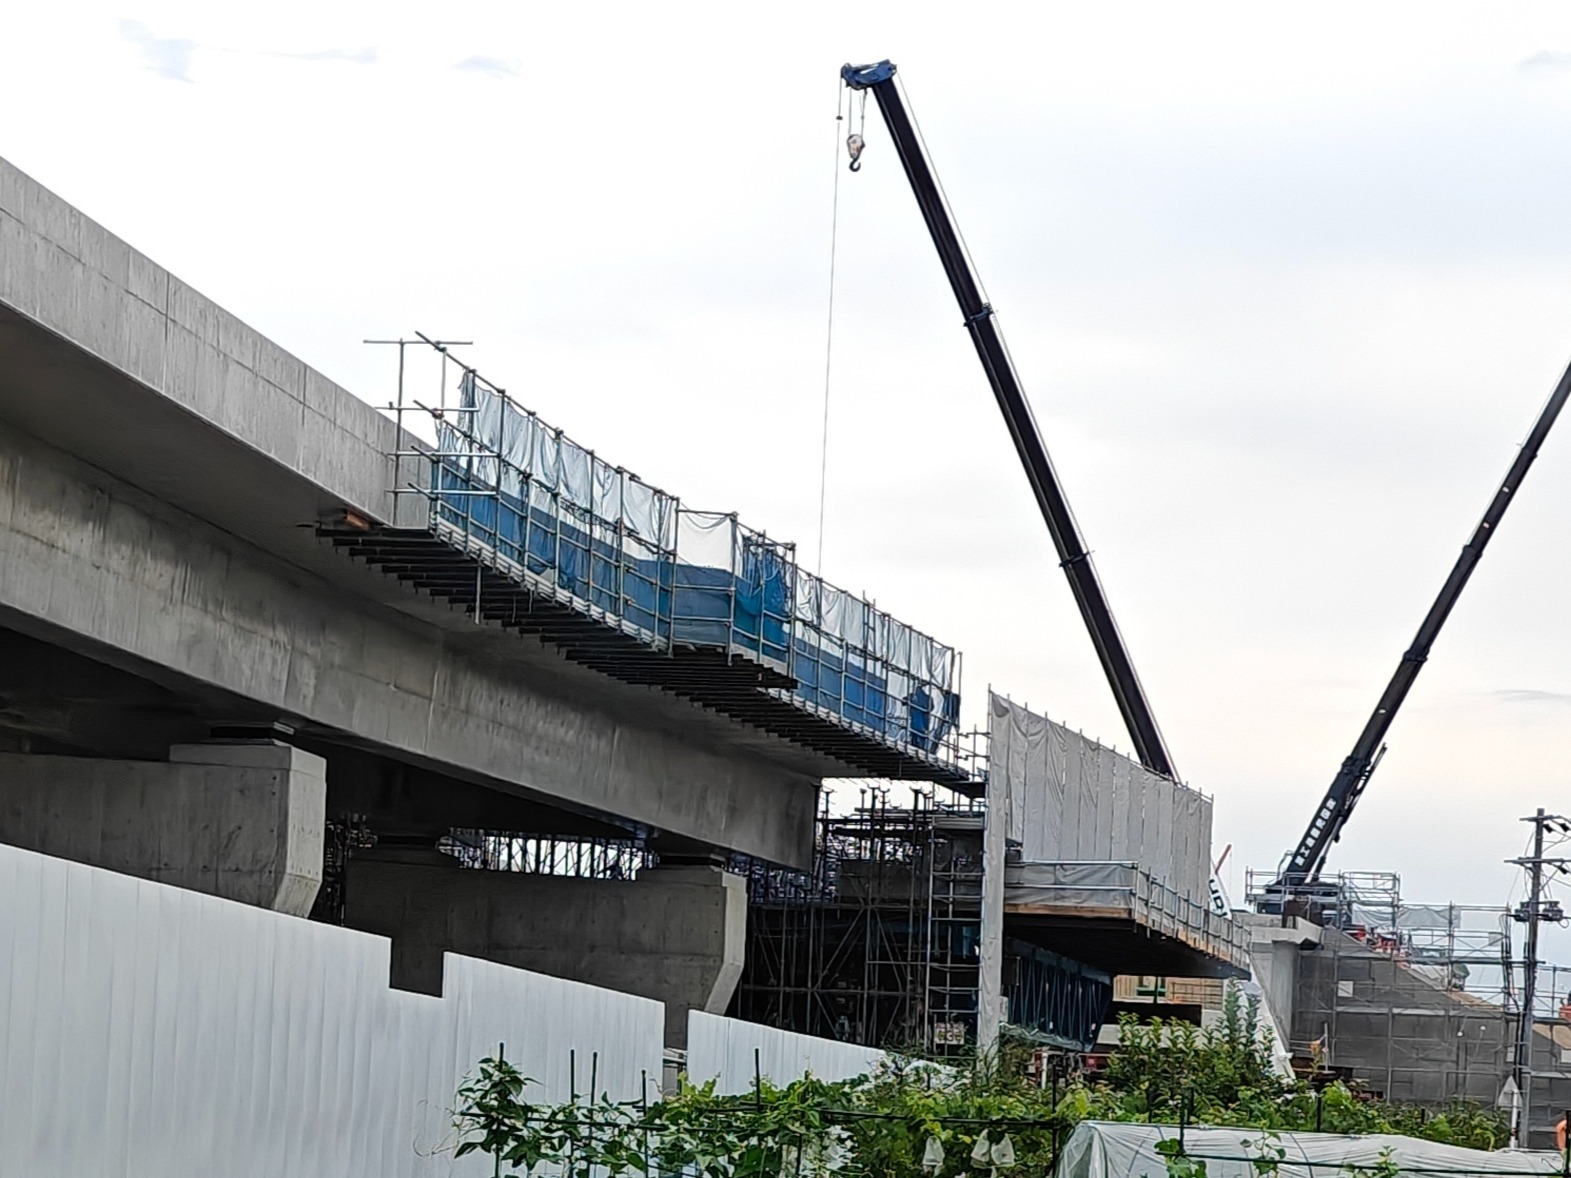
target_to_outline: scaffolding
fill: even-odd
[[[614,838],[599,836],[570,836],[527,834],[455,828],[437,843],[438,849],[453,856],[463,868],[600,880],[633,880],[642,871],[658,866],[658,855],[640,838]]]
[[[1317,881],[1313,886],[1311,919],[1375,954],[1386,956],[1443,991],[1464,992],[1481,1001],[1514,1008],[1516,1000],[1509,910],[1502,906],[1410,903],[1403,899],[1399,874],[1384,872],[1345,872]],[[1246,872],[1246,894],[1252,904],[1266,899],[1279,873],[1252,869]],[[1543,967],[1552,977],[1556,978],[1556,967]]]
[[[887,787],[866,788],[849,814],[820,813],[813,870],[802,874],[739,858],[732,863],[749,880],[749,929],[745,966],[731,1012],[738,1017],[800,1032],[943,1058],[968,1054],[976,1049],[981,988],[984,811],[978,806],[942,806],[928,793],[915,793],[909,805],[890,805]],[[1005,935],[999,948],[1010,1033],[1041,1045],[1078,1052],[1091,1048],[1111,997],[1111,976],[1024,939]]]
[[[1425,961],[1416,961],[1400,933],[1383,930],[1369,939],[1358,939],[1342,930],[1326,929],[1320,947],[1300,956],[1290,1046],[1298,1053],[1320,1053],[1330,1066],[1349,1069],[1355,1077],[1390,1100],[1440,1107],[1461,1100],[1493,1105],[1512,1066],[1518,1013],[1506,994],[1494,984],[1481,986],[1468,972],[1482,962],[1459,948],[1453,957],[1434,946]],[[1498,947],[1492,963],[1501,966]]]
[[[808,1034],[941,1056],[962,1053],[975,1043],[979,968],[981,897],[981,811],[937,805],[930,793],[914,792],[910,806],[890,805],[887,788],[864,789],[859,805],[848,815],[819,814],[814,868],[803,874],[740,858],[732,864],[749,878],[749,930],[747,959],[732,1010],[738,1017]]]
[[[1440,1109],[1462,1100],[1488,1106],[1510,1101],[1507,1083],[1515,1068],[1521,1009],[1522,962],[1513,954],[1513,914],[1507,906],[1409,903],[1402,897],[1399,876],[1389,873],[1343,873],[1314,884],[1315,917],[1325,926],[1319,945],[1298,954],[1289,1045],[1296,1055],[1313,1056],[1390,1100]],[[1540,1145],[1550,1138],[1552,1122],[1571,1106],[1571,1012],[1565,971],[1555,966],[1539,966],[1540,994],[1534,1003],[1531,1067],[1531,1141]],[[1262,897],[1279,873],[1253,870],[1246,875],[1251,899]]]

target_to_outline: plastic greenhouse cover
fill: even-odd
[[[1563,1157],[1553,1152],[1504,1150],[1492,1152],[1445,1145],[1399,1135],[1344,1135],[1302,1132],[1274,1132],[1265,1138],[1267,1160],[1275,1159],[1275,1147],[1284,1151],[1278,1178],[1341,1178],[1351,1167],[1370,1168],[1379,1165],[1386,1156],[1406,1175],[1556,1175],[1562,1173]],[[1065,1145],[1055,1171],[1055,1178],[1165,1178],[1168,1168],[1156,1144],[1179,1136],[1175,1126],[1088,1121],[1078,1124]],[[1253,1161],[1263,1156],[1261,1131],[1244,1128],[1207,1128],[1191,1126],[1184,1131],[1184,1153],[1191,1159],[1204,1162],[1207,1178],[1259,1178]]]

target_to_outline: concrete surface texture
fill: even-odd
[[[1300,951],[1320,945],[1323,930],[1320,926],[1299,917],[1265,915],[1235,911],[1233,918],[1246,926],[1249,939],[1249,960],[1252,979],[1260,988],[1267,1014],[1271,1019],[1279,1040],[1285,1045],[1291,1042]]]
[[[301,917],[310,912],[322,879],[325,764],[320,757],[274,742],[175,746],[169,763],[55,756],[0,755],[0,842]]]
[[[573,664],[539,642],[485,626],[351,562],[317,539],[314,525],[350,509],[372,520],[398,522],[389,453],[410,443],[387,418],[242,323],[8,164],[0,160],[0,627],[143,678],[175,694],[202,721],[287,721],[314,749],[340,742],[479,785],[692,845],[739,851],[785,864],[807,865],[817,780],[846,772],[838,762],[706,711],[668,693],[617,683]]]
[[[9,610],[18,628],[83,649],[135,660],[153,678],[172,676],[197,691],[216,692],[257,719],[284,717],[302,729],[349,734],[399,753],[487,775],[497,782],[778,861],[798,861],[808,853],[815,782],[738,751],[728,756],[624,720],[610,701],[582,697],[541,671],[468,649],[462,640],[316,584],[216,529],[0,425],[0,610]]]
[[[398,988],[440,994],[443,952],[458,953],[653,998],[666,1004],[667,1045],[684,1046],[689,1010],[723,1014],[740,977],[746,934],[746,896],[743,878],[715,867],[700,865],[667,866],[640,873],[636,880],[591,880],[509,872],[464,870],[440,852],[380,850],[351,858],[345,883],[347,926],[393,938],[392,981]]]

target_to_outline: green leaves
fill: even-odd
[[[1318,1092],[1304,1080],[1284,1080],[1273,1071],[1270,1042],[1255,1005],[1231,994],[1217,1024],[1204,1029],[1176,1021],[1120,1022],[1121,1047],[1101,1074],[1073,1076],[1048,1089],[1025,1082],[1022,1069],[999,1065],[940,1069],[906,1060],[857,1080],[831,1083],[808,1077],[780,1088],[764,1081],[755,1094],[720,1096],[713,1081],[697,1086],[684,1080],[677,1091],[652,1104],[585,1098],[553,1104],[528,1102],[529,1080],[498,1054],[481,1062],[457,1093],[458,1156],[477,1152],[494,1159],[494,1174],[560,1173],[566,1178],[666,1178],[811,1178],[912,1175],[942,1178],[993,1173],[1000,1178],[1045,1178],[1074,1125],[1085,1119],[1236,1126],[1258,1132],[1240,1140],[1258,1178],[1277,1178],[1286,1154],[1275,1134],[1319,1128],[1336,1133],[1397,1133],[1476,1148],[1496,1148],[1505,1142],[1505,1126],[1496,1111],[1459,1105],[1438,1115],[1376,1101],[1337,1082]],[[1162,1146],[1167,1178],[1206,1178],[1204,1161],[1185,1157],[1175,1138]],[[1396,1178],[1376,1163],[1344,1178]]]
[[[1188,1157],[1183,1151],[1182,1142],[1177,1138],[1167,1138],[1157,1142],[1155,1148],[1157,1153],[1163,1157],[1168,1178],[1206,1178],[1206,1166],[1205,1161]]]

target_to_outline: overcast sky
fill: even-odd
[[[731,509],[815,559],[821,419],[840,63],[892,57],[900,71],[1180,769],[1216,799],[1216,851],[1235,843],[1229,869],[1272,866],[1299,834],[1571,352],[1571,15],[1564,5],[804,5],[187,3],[13,5],[0,38],[0,153],[317,368],[374,402],[391,395],[391,357],[358,341],[414,330],[477,341],[469,359],[550,421],[694,506]],[[823,574],[964,651],[969,720],[980,724],[988,685],[1126,749],[1116,712],[881,122],[870,108],[863,172],[842,173]],[[1391,750],[1331,866],[1401,872],[1410,899],[1503,902],[1532,807],[1571,808],[1571,422],[1550,442],[1392,734]]]

